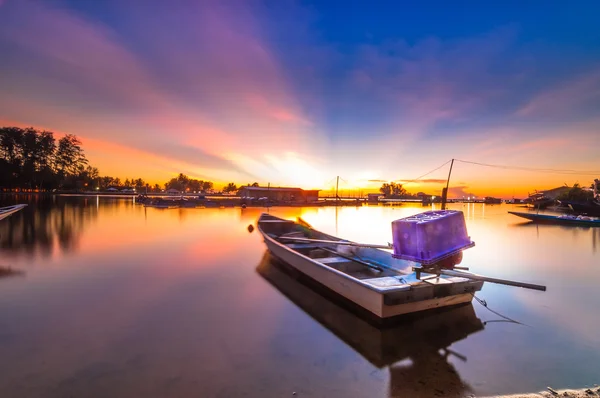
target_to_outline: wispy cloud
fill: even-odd
[[[468,186],[450,186],[448,190],[448,197],[455,198],[469,197],[473,197],[476,196],[474,193],[467,191],[470,190]]]
[[[24,121],[51,129],[60,129],[97,140],[112,141],[220,175],[233,170],[248,178],[258,178],[225,157],[224,153],[249,154],[258,149],[274,154],[291,150],[308,151],[312,143],[309,119],[305,118],[289,90],[276,62],[261,39],[256,22],[242,3],[231,9],[221,5],[198,3],[189,7],[165,9],[163,22],[148,31],[147,18],[154,15],[123,7],[121,11],[130,24],[130,36],[124,37],[122,32],[64,8],[55,8],[44,3],[25,1],[10,3],[4,18],[0,17],[0,35],[8,57],[1,67],[0,88],[12,95],[0,97],[3,118]],[[272,139],[285,130],[285,140]],[[142,40],[133,50],[131,40]],[[178,29],[178,36],[171,33],[174,27]]]
[[[95,13],[82,3],[3,1],[0,17],[0,119],[77,134],[90,142],[90,158],[111,169],[113,164],[127,164],[125,173],[145,177],[148,158],[157,162],[166,174],[187,170],[211,178],[315,185],[339,175],[353,181],[392,180],[399,175],[416,177],[453,157],[492,163],[552,165],[572,163],[588,169],[596,159],[593,147],[599,145],[597,112],[600,88],[597,64],[572,58],[560,68],[548,68],[550,58],[560,56],[559,51],[522,40],[518,25],[501,27],[477,35],[436,37],[434,30],[429,37],[372,37],[352,42],[327,41],[314,24],[319,19],[318,8],[308,10],[291,1],[267,7],[255,2],[177,2],[173,4],[152,0],[143,9],[129,2],[105,2],[103,12]],[[459,178],[469,184],[486,173],[459,167]],[[425,185],[442,183],[445,171],[418,182]],[[109,148],[99,142],[110,142],[122,149]],[[563,148],[577,149],[576,157]]]
[[[357,56],[356,69],[351,72],[350,79],[358,88],[370,96],[383,97],[389,107],[393,107],[397,116],[396,122],[411,125],[417,128],[426,128],[441,120],[461,120],[465,118],[472,118],[474,113],[481,110],[495,97],[506,92],[506,83],[520,79],[514,64],[508,63],[501,72],[493,65],[513,43],[516,35],[515,29],[506,28],[478,38],[448,41],[431,38],[419,41],[412,45],[404,41],[397,41],[378,46],[364,46]]]
[[[553,119],[557,117],[572,116],[574,112],[584,107],[588,109],[591,105],[596,111],[600,106],[600,66],[581,76],[576,77],[560,83],[553,87],[544,90],[535,96],[515,113],[519,116],[528,116],[549,117]]]

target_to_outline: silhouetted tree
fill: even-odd
[[[556,198],[559,200],[571,201],[584,203],[593,199],[593,192],[588,190],[584,190],[577,182],[568,191],[563,193]]]
[[[403,184],[399,184],[392,182],[390,183],[384,183],[380,188],[380,192],[386,196],[386,197],[393,196],[404,196],[408,195],[408,193],[406,189],[401,185]]]
[[[58,141],[58,146],[55,153],[54,160],[55,165],[58,172],[61,177],[66,177],[75,176],[82,172],[88,162],[81,147],[81,141],[75,136],[71,134],[67,134]]]
[[[237,191],[238,189],[235,183],[231,182],[223,188],[223,193],[232,193]]]

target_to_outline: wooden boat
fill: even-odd
[[[144,207],[149,207],[161,209],[168,209],[179,208],[179,203],[175,201],[171,200],[167,200],[160,198],[154,198],[144,204]]]
[[[552,215],[531,213],[515,212],[509,211],[510,214],[527,219],[536,223],[570,225],[579,226],[600,227],[600,217],[593,217],[578,215]]]
[[[484,330],[484,325],[476,315],[472,304],[467,304],[425,317],[406,318],[398,322],[382,326],[374,323],[355,311],[355,307],[339,300],[332,299],[326,290],[321,289],[309,281],[300,277],[287,265],[278,261],[267,251],[255,271],[299,308],[353,348],[372,364],[380,369],[407,358],[418,357],[425,353],[423,345],[427,344],[432,351],[442,350],[474,333]],[[411,344],[404,343],[411,340]]]
[[[390,396],[435,396],[441,390],[447,391],[451,388],[455,393],[451,396],[463,396],[472,389],[461,378],[452,362],[458,361],[467,361],[466,357],[451,348],[455,343],[484,330],[485,325],[476,315],[473,305],[469,303],[423,316],[405,318],[391,324],[381,325],[366,319],[345,301],[335,300],[327,290],[318,288],[315,283],[311,283],[297,271],[277,260],[267,251],[255,271],[292,303],[334,335],[375,367],[389,373],[388,381]],[[437,375],[426,383],[421,382],[423,375],[428,373],[434,368]]]
[[[10,206],[0,208],[0,220],[4,219],[21,210],[27,206],[27,204],[20,204],[16,205]]]
[[[600,216],[600,202],[593,200],[586,203],[577,202],[573,201],[564,201],[558,201],[562,206],[566,206],[569,209],[575,213],[590,216]]]
[[[554,204],[555,200],[546,196],[545,194],[540,192],[541,193],[535,193],[530,195],[527,199],[523,200],[523,204],[524,203],[534,208],[539,209],[544,209]]]
[[[415,262],[402,259],[383,249],[390,249],[392,246],[374,245],[365,245],[341,239],[316,230],[301,220],[297,222],[283,219],[267,214],[262,214],[258,221],[258,229],[263,236],[266,246],[274,256],[323,286],[367,311],[379,319],[387,319],[398,316],[467,303],[471,301],[474,293],[482,288],[484,281],[508,284],[545,291],[545,287],[489,278],[467,272],[455,270],[452,266],[448,269],[442,263],[455,257],[444,257],[443,261],[420,266]],[[422,273],[432,274],[421,278]]]

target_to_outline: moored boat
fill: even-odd
[[[559,203],[564,207],[566,207],[575,213],[590,216],[600,216],[600,202],[593,200],[584,203],[580,202],[572,201],[560,200]]]
[[[540,192],[541,193],[535,193],[530,195],[527,199],[523,200],[523,203],[527,204],[534,208],[540,209],[544,209],[554,204],[555,200],[549,197],[545,194]]]
[[[407,358],[419,358],[430,353],[445,349],[454,343],[484,329],[483,323],[476,315],[472,304],[468,304],[444,311],[440,311],[425,317],[416,317],[387,325],[383,327],[357,314],[355,307],[345,302],[333,299],[326,291],[300,277],[286,264],[276,261],[271,254],[266,252],[256,269],[257,273],[298,307],[349,345],[375,366],[379,368],[385,367]],[[432,350],[426,350],[423,346],[428,346]],[[411,340],[411,344],[404,343]]]
[[[338,300],[326,290],[309,281],[289,266],[275,259],[267,251],[255,271],[292,303],[351,348],[374,366],[389,373],[388,382],[390,396],[413,396],[426,397],[439,395],[439,391],[445,391],[445,396],[463,396],[472,389],[460,376],[453,364],[452,357],[463,361],[467,359],[464,354],[456,351],[455,343],[468,338],[472,335],[484,331],[486,325],[477,316],[471,303],[428,314],[404,318],[391,323],[382,325],[365,318],[353,305],[346,301]],[[435,376],[424,383],[421,378],[435,368]]]
[[[155,198],[143,204],[146,207],[150,207],[162,209],[167,209],[178,208],[180,204],[172,200],[165,200],[161,198]]]
[[[600,217],[594,217],[578,215],[554,215],[530,213],[516,212],[509,211],[509,213],[536,223],[553,224],[568,225],[581,226],[596,227],[600,227]]]
[[[21,210],[27,206],[27,204],[20,204],[16,205],[10,206],[0,208],[0,220],[4,219]]]
[[[467,236],[462,212],[451,210],[422,213],[393,223],[394,244],[386,246],[361,244],[341,239],[316,230],[305,223],[282,219],[268,214],[262,214],[258,221],[258,227],[271,254],[329,290],[352,302],[377,318],[385,320],[397,316],[467,303],[471,301],[475,292],[481,290],[484,281],[508,284],[542,290],[546,287],[489,278],[462,271],[456,266],[462,258],[462,250],[474,245]],[[439,234],[427,236],[428,231],[435,231]],[[394,252],[384,251],[393,248]],[[415,231],[411,237],[411,229]]]

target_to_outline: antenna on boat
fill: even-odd
[[[447,196],[449,187],[449,183],[453,166],[454,161],[454,157],[451,161],[447,182],[447,184],[445,188],[443,188],[442,195],[442,204],[441,208],[442,210],[446,210]]]

